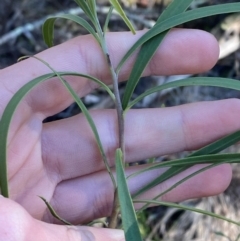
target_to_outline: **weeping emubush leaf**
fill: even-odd
[[[194,0],[173,0],[167,7],[159,17],[156,23],[158,24],[169,18],[186,11],[187,9]]]
[[[88,79],[96,83],[106,91],[109,95],[113,101],[114,103],[115,101],[115,96],[114,94],[108,86],[100,80],[95,77],[91,76],[92,75],[83,74],[75,72],[57,72],[51,68],[51,67],[48,63],[43,60],[38,58],[39,57],[33,56],[24,56],[18,59],[18,61],[20,61],[27,58],[34,58],[38,60],[44,64],[52,70],[55,74],[55,76],[65,76],[69,75],[70,76],[74,76],[83,77]]]
[[[205,155],[215,154],[223,150],[240,141],[240,131],[236,131],[238,132],[233,133],[214,142],[189,155],[189,157],[195,157]],[[180,173],[193,166],[195,164],[189,164],[191,165],[181,166],[173,166],[171,167],[160,176],[158,177],[150,183],[149,183],[142,188],[137,194],[136,192],[136,196],[142,193],[174,176]]]
[[[118,1],[119,0],[109,0],[112,5],[114,8],[118,13],[126,24],[132,33],[134,34],[136,33],[134,27],[133,27],[131,22],[127,17],[120,4]]]
[[[143,169],[129,176],[129,178],[154,169],[166,167],[170,167],[169,169],[160,176],[156,178],[149,183],[148,183],[139,190],[134,194],[134,197],[138,196],[165,181],[170,178],[184,171],[194,165],[199,164],[212,164],[233,163],[239,163],[240,161],[240,155],[239,153],[236,153],[232,154],[218,154],[195,156],[191,156],[181,159],[159,163]]]
[[[234,79],[224,78],[204,77],[191,77],[193,78],[189,78],[163,84],[159,86],[154,87],[147,90],[142,94],[136,98],[136,99],[129,103],[128,107],[125,109],[127,110],[131,108],[137,103],[145,97],[156,92],[157,92],[170,88],[182,87],[187,86],[212,86],[226,88],[237,90],[240,90],[240,81]]]
[[[43,201],[52,215],[54,217],[64,223],[64,224],[72,226],[72,224],[59,216],[53,208],[49,202],[46,202],[48,201],[44,198],[40,196],[39,196]]]
[[[94,25],[96,22],[96,17],[94,13],[94,11],[93,13],[87,4],[85,0],[74,0],[78,5],[84,12],[89,18],[92,22]]]
[[[61,78],[62,81],[65,86],[79,107],[86,118],[91,128],[93,133],[99,149],[104,162],[106,168],[109,174],[112,181],[114,187],[116,187],[115,179],[114,178],[109,165],[104,149],[99,135],[95,124],[89,112],[82,101],[78,96],[76,93],[69,84],[68,82]]]
[[[123,65],[130,56],[141,46],[150,39],[159,34],[163,33],[163,32],[168,30],[181,24],[194,20],[202,18],[221,14],[239,12],[240,10],[240,3],[231,3],[227,4],[222,4],[190,10],[183,13],[178,14],[172,17],[166,19],[165,21],[158,23],[139,39],[128,51],[124,56],[118,65],[116,71],[118,74]]]
[[[89,8],[91,12],[94,16],[94,18],[97,18],[96,11],[96,1],[94,0],[87,0],[86,2],[89,7]]]
[[[61,75],[51,67],[48,63],[41,59],[35,56],[32,56],[32,58],[34,58],[38,60],[47,66],[51,70],[52,70],[66,88],[69,92],[81,110],[88,122],[94,135],[96,141],[100,152],[104,162],[106,168],[109,174],[112,181],[114,187],[116,187],[115,179],[111,171],[105,152],[101,142],[100,137],[97,130],[96,126],[89,112],[82,101],[78,96],[77,94],[72,88],[68,82],[64,79],[63,79]]]
[[[168,32],[169,31],[166,31],[150,39],[146,42],[145,42],[141,48],[137,58],[133,67],[130,74],[124,93],[122,102],[123,110],[125,110],[126,109],[131,97],[134,90],[143,72],[150,60],[153,56],[157,49]],[[185,11],[189,6],[191,4],[192,0],[174,0],[165,10],[160,16],[157,21],[157,23],[160,23],[167,19]]]
[[[135,63],[132,69],[130,74],[129,79],[127,82],[122,101],[122,107],[124,111],[125,111],[132,95],[134,90],[136,87],[145,68],[154,54],[157,49],[159,45],[165,37],[168,32],[169,31],[165,31],[149,40],[143,45],[139,53]]]
[[[117,149],[116,152],[116,158],[115,156],[116,162],[117,186],[118,195],[119,199],[121,214],[124,231],[125,235],[126,241],[142,241],[142,240],[136,216],[131,197],[126,181],[124,170],[122,163],[122,153],[120,149]]]
[[[1,132],[0,139],[0,182],[1,194],[6,197],[10,196],[9,195],[8,189],[7,166],[7,138],[10,125],[13,116],[17,107],[21,101],[35,86],[52,78],[58,76],[54,73],[50,73],[52,74],[47,74],[36,78],[31,81],[22,87],[12,98],[6,107],[3,113],[0,123],[0,134]],[[77,76],[87,78],[97,83],[107,91],[113,99],[114,100],[115,99],[114,95],[108,86],[107,86],[99,80],[89,75],[82,74],[71,72],[59,72],[58,74],[62,76]]]
[[[215,86],[233,89],[240,90],[240,83],[238,80],[222,78],[196,77],[195,78],[191,78],[177,81],[161,85],[150,89],[145,92],[128,105],[128,109],[130,108],[144,97],[157,91],[163,90],[167,88],[171,88],[175,87],[184,86],[198,85]],[[240,141],[240,131],[238,131],[225,137],[195,152],[188,157],[198,156],[202,155],[215,154],[223,150],[239,141]],[[191,166],[195,164],[188,164],[190,165],[178,166],[172,166],[160,176],[140,189],[135,195],[139,195],[159,184],[180,173],[191,167]]]
[[[48,74],[39,77],[30,82],[26,85],[21,88],[13,97],[8,104],[3,113],[0,123],[0,134],[1,132],[0,139],[0,182],[1,194],[6,197],[9,197],[8,185],[7,168],[7,138],[10,125],[13,115],[18,105],[23,98],[33,87],[39,83],[51,78],[54,77],[54,74]]]
[[[70,20],[84,27],[88,32],[92,34],[99,44],[100,44],[100,40],[98,35],[97,35],[95,31],[92,27],[87,21],[80,17],[75,15],[69,14],[63,14],[56,17],[51,17],[47,19],[44,23],[42,28],[42,32],[44,40],[48,47],[54,46],[53,45],[54,33],[54,25],[56,20],[60,18]]]
[[[112,5],[109,9],[106,19],[104,25],[103,30],[104,36],[106,34],[108,27],[111,16],[114,9],[114,8]]]
[[[134,200],[134,203],[148,203],[157,205],[161,205],[173,208],[177,208],[178,209],[191,211],[206,215],[219,219],[223,220],[236,225],[240,226],[240,222],[234,221],[223,216],[219,215],[218,215],[214,213],[199,209],[183,205],[167,202],[158,201],[154,200]]]
[[[221,162],[209,165],[205,167],[198,170],[199,171],[194,172],[189,175],[185,177],[179,181],[175,183],[170,187],[165,190],[153,198],[152,200],[156,200],[164,195],[174,189],[181,184],[185,182],[191,178],[203,172],[219,165],[223,163],[225,163],[225,161]],[[138,212],[140,212],[147,208],[149,205],[147,202],[142,208],[137,211]],[[170,169],[173,168],[172,166]],[[185,170],[184,168],[183,172]]]
[[[135,176],[145,172],[148,171],[160,168],[167,167],[173,167],[173,166],[177,167],[181,167],[199,164],[208,164],[224,162],[229,163],[240,163],[240,153],[234,153],[230,154],[216,154],[208,155],[194,156],[190,156],[185,158],[168,161],[154,164],[135,173],[130,175],[129,177]]]

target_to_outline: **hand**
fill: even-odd
[[[8,142],[8,173],[11,199],[0,198],[0,234],[1,240],[16,240],[21,241],[36,240],[67,240],[71,241],[80,240],[108,241],[125,239],[122,231],[84,227],[68,227],[51,223],[56,223],[55,219],[50,215],[45,205],[38,196],[42,196],[49,201],[60,216],[74,224],[85,223],[96,218],[110,215],[113,201],[113,186],[102,161],[92,133],[83,115],[78,115],[67,119],[49,123],[41,123],[45,118],[66,108],[73,100],[59,80],[55,79],[39,86],[30,93],[20,105],[12,122]],[[199,148],[215,140],[240,128],[239,117],[240,104],[239,100],[225,100],[221,101],[197,103],[168,108],[133,110],[129,111],[126,117],[126,160],[130,162],[150,157]],[[218,58],[218,48],[216,40],[210,34],[196,30],[173,30],[168,35],[145,71],[143,75],[170,75],[202,72],[212,67]],[[42,52],[38,56],[46,61],[58,71],[72,71],[91,74],[110,84],[111,82],[108,69],[103,55],[94,39],[90,36],[82,36]],[[228,186],[231,178],[231,167],[225,164],[214,168],[196,176],[165,195],[161,200],[172,201],[180,201],[191,198],[213,195],[220,193]],[[46,66],[34,59],[28,59],[0,71],[0,116],[10,99],[19,88],[35,77],[49,72]],[[105,149],[112,166],[114,162],[114,152],[117,145],[116,122],[116,114],[114,110],[97,110],[91,112],[100,134]],[[115,66],[127,50],[143,33],[142,31],[133,36],[129,33],[113,33],[108,35],[108,42],[112,59]],[[80,96],[84,96],[97,86],[84,78],[69,77],[68,80]],[[149,198],[153,197],[193,171],[201,167],[198,165],[156,187],[142,196]],[[146,173],[128,182],[131,192],[135,192],[146,182],[163,173],[163,169]],[[133,62],[134,55],[122,70],[120,80],[126,80]],[[132,173],[141,167],[131,167],[126,171]]]

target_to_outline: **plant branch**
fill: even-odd
[[[120,208],[119,210],[119,200],[117,187],[114,192],[114,199],[112,211],[110,218],[110,219],[109,223],[108,228],[112,228],[113,229],[117,227],[117,219],[119,212]]]
[[[110,58],[107,47],[105,39],[105,37],[103,37],[103,43],[102,48],[106,58],[109,68],[112,77],[114,94],[115,94],[115,107],[117,112],[118,124],[118,129],[119,141],[118,146],[122,151],[123,155],[122,156],[122,162],[125,163],[125,152],[124,131],[124,119],[122,106],[119,92],[118,83],[118,76],[115,71]],[[117,189],[115,189],[114,196],[114,203],[109,225],[109,228],[116,228],[117,223],[117,219],[119,212],[119,204],[117,192]]]
[[[123,153],[123,163],[125,160],[125,153],[124,134],[124,119],[122,106],[120,96],[118,85],[118,76],[115,71],[113,66],[111,60],[106,44],[105,38],[104,37],[103,45],[102,47],[108,64],[112,79],[113,83],[113,87],[115,98],[115,105],[117,113],[118,119],[118,126],[119,140],[118,147],[121,148],[121,149]]]
[[[117,112],[118,126],[118,137],[119,135],[118,142],[118,147],[116,148],[120,148],[122,152],[122,162],[124,165],[125,161],[125,151],[124,130],[124,118],[121,100],[118,85],[118,76],[115,70],[110,57],[107,46],[104,32],[103,32],[101,27],[99,21],[97,22],[98,26],[97,29],[99,37],[101,41],[101,47],[106,59],[110,72],[112,79],[113,88],[115,97],[115,107]],[[116,228],[118,215],[119,213],[119,203],[117,191],[117,188],[115,188],[114,193],[114,197],[113,208],[112,213],[110,217],[109,227],[112,228]]]

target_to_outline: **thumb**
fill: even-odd
[[[5,198],[0,195],[0,241],[33,241],[31,240],[40,241],[44,240],[47,241],[78,241],[82,240],[93,241],[124,241],[124,235],[121,230],[105,229],[89,227],[81,226],[71,226],[57,225],[45,223],[41,221],[36,220],[29,215],[25,209],[15,202],[9,199]]]

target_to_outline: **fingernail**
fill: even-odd
[[[124,232],[122,230],[112,229],[104,229],[108,231],[107,232],[109,237],[110,238],[115,241],[121,241],[125,240],[124,237]]]

